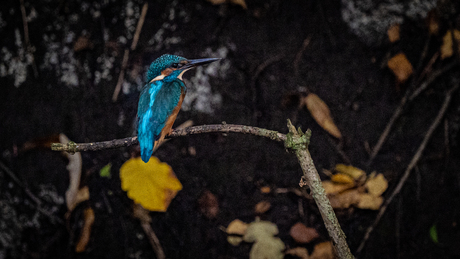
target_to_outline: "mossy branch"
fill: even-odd
[[[274,131],[261,128],[241,125],[227,124],[226,123],[213,125],[208,125],[189,127],[181,129],[176,129],[172,131],[168,138],[173,138],[183,136],[206,133],[238,133],[249,134],[269,138],[276,141],[284,142],[286,148],[292,150],[296,155],[303,171],[303,176],[301,181],[301,185],[308,185],[311,191],[311,194],[315,201],[318,207],[326,227],[331,238],[339,258],[354,258],[346,242],[346,238],[339,224],[335,214],[327,197],[318,173],[308,150],[311,133],[309,129],[305,134],[300,129],[296,130],[292,123],[288,120],[289,133],[287,135]],[[131,138],[118,139],[104,142],[82,143],[77,143],[71,142],[67,144],[53,143],[51,147],[53,151],[66,151],[71,153],[83,151],[93,151],[123,147],[134,145],[138,143],[137,137],[129,137]]]

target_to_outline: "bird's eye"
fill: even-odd
[[[179,64],[178,63],[174,63],[170,66],[173,68],[178,68],[179,66]]]

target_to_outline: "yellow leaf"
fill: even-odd
[[[394,24],[387,30],[387,34],[390,42],[393,43],[399,40],[400,38],[400,25],[398,24]]]
[[[354,184],[354,181],[352,177],[346,174],[338,173],[336,174],[331,176],[331,181],[335,183],[344,184]]]
[[[388,183],[383,174],[377,174],[375,177],[375,173],[374,173],[369,176],[369,177],[365,184],[365,185],[367,189],[370,194],[377,197],[382,195],[386,190],[388,187]]]
[[[413,72],[413,68],[411,64],[407,58],[404,53],[399,53],[393,57],[389,60],[387,64],[388,66],[392,71],[395,75],[398,81],[401,83],[405,82],[412,74]]]
[[[326,194],[332,194],[339,193],[354,187],[354,184],[337,184],[330,181],[324,180],[326,181],[322,181],[323,188],[325,189]]]
[[[303,100],[312,116],[319,125],[330,134],[336,138],[340,138],[342,137],[341,133],[337,127],[334,123],[332,118],[328,107],[316,94],[310,93]]]
[[[452,31],[450,30],[444,35],[443,39],[443,43],[440,49],[441,53],[441,59],[444,59],[452,56],[454,51],[453,50],[454,43],[452,41]],[[455,41],[455,46],[456,44],[458,49],[460,52],[460,31],[455,29],[453,30],[453,34]]]
[[[362,209],[366,209],[377,210],[379,209],[383,202],[383,198],[381,197],[377,197],[373,195],[365,193],[360,193],[359,197],[360,196],[358,204],[355,206]]]
[[[362,170],[358,168],[348,165],[341,164],[337,164],[334,170],[339,173],[345,174],[351,176],[354,180],[358,180],[365,175],[365,172]]]
[[[148,163],[144,163],[140,158],[133,158],[125,162],[120,169],[121,186],[124,191],[127,191],[129,197],[137,203],[141,204],[144,208],[153,211],[165,212],[170,203],[182,186],[169,165],[165,163],[160,162],[158,158],[152,157]]]

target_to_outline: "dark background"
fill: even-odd
[[[206,1],[151,1],[136,49],[130,52],[122,91],[114,103],[112,97],[121,67],[124,50],[130,47],[144,1],[93,1],[25,0],[23,6],[27,17],[29,43],[25,40],[21,1],[2,1],[0,21],[0,161],[10,169],[29,190],[44,201],[43,209],[64,220],[65,207],[64,194],[68,186],[67,159],[61,154],[42,147],[56,134],[63,133],[76,142],[93,142],[133,136],[139,92],[147,66],[164,52],[189,58],[220,57],[224,60],[185,75],[189,99],[177,119],[175,126],[191,118],[195,125],[226,123],[256,126],[287,133],[286,119],[291,119],[295,126],[312,130],[310,151],[319,172],[347,162],[336,150],[341,149],[352,164],[365,170],[383,173],[389,181],[388,195],[395,187],[442,104],[446,90],[459,80],[458,66],[446,72],[416,99],[406,106],[379,154],[371,165],[366,165],[369,155],[366,145],[373,147],[409,85],[415,80],[425,80],[420,75],[442,43],[442,37],[448,29],[459,28],[458,6],[449,1],[422,1],[420,9],[411,10],[411,1],[301,1],[246,1],[247,9],[235,4],[214,5]],[[152,226],[169,258],[248,258],[251,243],[234,247],[227,243],[225,233],[218,228],[237,218],[249,223],[254,220],[253,205],[262,200],[268,200],[272,207],[262,218],[273,222],[279,227],[279,236],[288,247],[298,247],[289,235],[289,228],[298,221],[318,229],[321,236],[317,242],[329,240],[314,202],[291,194],[261,194],[260,187],[296,188],[302,172],[294,155],[287,153],[282,144],[253,136],[237,134],[203,134],[174,139],[163,145],[154,155],[171,166],[184,187],[174,200],[166,213],[152,213]],[[154,253],[137,220],[131,216],[131,202],[120,188],[118,169],[136,149],[132,147],[83,153],[83,184],[90,187],[90,201],[77,207],[68,221],[60,224],[39,213],[22,187],[1,169],[0,174],[0,258],[154,258]],[[370,238],[360,258],[457,258],[459,254],[459,147],[460,97],[457,91],[442,123],[435,132],[416,168]],[[343,137],[340,143],[321,128],[305,108],[297,109],[297,96],[310,90],[326,102]],[[367,228],[377,216],[375,211],[351,209],[336,211],[352,252],[356,251]],[[415,68],[415,74],[405,83],[399,84],[385,64],[388,58],[399,52],[404,52]],[[95,221],[86,253],[77,254],[73,251],[83,222],[84,206],[91,206],[95,212]],[[197,200],[206,189],[218,197],[220,212],[216,218],[208,219],[201,214]],[[439,18],[440,33],[429,37],[424,18],[433,7]],[[386,37],[387,26],[397,22],[401,24],[401,40],[391,44]],[[458,58],[458,53],[451,58],[434,62],[432,70],[441,69]],[[99,177],[99,169],[112,162],[112,179]],[[430,237],[429,228],[436,224],[440,242],[436,245]],[[303,204],[305,215],[299,214],[299,202]],[[305,39],[310,39],[308,46],[302,50]]]

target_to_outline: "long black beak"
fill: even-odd
[[[195,59],[187,60],[188,63],[184,65],[179,69],[183,70],[186,70],[195,67],[207,64],[220,60],[222,58],[206,58],[202,59]]]

